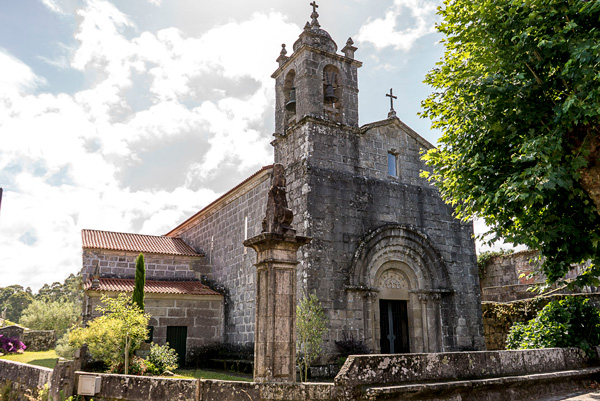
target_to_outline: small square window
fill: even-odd
[[[393,176],[398,176],[397,172],[398,154],[388,153],[388,175]]]

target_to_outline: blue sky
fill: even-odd
[[[38,289],[42,284],[60,281],[81,268],[81,228],[162,235],[262,166],[272,162],[271,136],[274,129],[274,82],[270,77],[283,42],[290,48],[312,12],[308,1],[275,0],[199,2],[180,0],[21,0],[0,2],[0,187],[4,188],[0,221],[0,286],[19,284]],[[398,117],[434,144],[440,134],[429,129],[430,122],[419,118],[420,103],[431,90],[422,82],[427,71],[443,56],[443,46],[435,29],[437,0],[322,0],[318,9],[321,26],[328,31],[341,49],[350,36],[358,48],[356,58],[364,62],[359,72],[359,105],[361,125],[386,118],[390,104],[385,95],[393,86]]]

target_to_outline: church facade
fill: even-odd
[[[433,352],[484,349],[479,282],[472,225],[453,218],[452,208],[443,202],[437,190],[419,175],[426,168],[419,154],[433,146],[397,118],[393,108],[385,120],[359,126],[358,91],[358,70],[362,63],[354,58],[355,48],[350,38],[340,53],[330,35],[319,26],[318,13],[314,12],[288,55],[284,45],[278,60],[279,66],[273,74],[276,89],[274,149],[274,162],[285,165],[289,206],[294,212],[293,226],[299,235],[311,237],[312,241],[298,251],[297,295],[316,293],[329,319],[329,330],[326,348],[333,359],[335,351],[334,341],[350,337],[361,340],[376,353]],[[255,252],[241,245],[244,240],[260,233],[273,167],[266,166],[162,237],[181,240],[197,253],[194,261],[167,280],[201,280],[224,295],[221,341],[238,344],[254,342]],[[84,250],[84,279],[93,276],[94,256],[102,249],[89,247]],[[100,269],[97,275],[109,277],[114,273]]]

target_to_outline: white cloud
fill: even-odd
[[[384,18],[370,19],[361,27],[356,39],[362,42],[369,42],[379,49],[392,46],[397,50],[407,51],[411,49],[415,42],[420,38],[428,34],[435,32],[435,23],[439,18],[436,14],[437,7],[442,3],[438,0],[395,0],[393,6],[386,11]]]
[[[77,11],[79,20],[75,37],[79,42],[68,67],[84,72],[86,79],[84,88],[73,95],[41,93],[45,80],[37,75],[24,63],[0,49],[0,69],[4,72],[0,78],[0,183],[5,189],[0,218],[0,275],[3,285],[18,283],[37,288],[79,270],[81,265],[80,229],[86,228],[155,234],[163,234],[218,196],[215,191],[205,188],[204,180],[217,178],[222,166],[249,174],[272,159],[270,132],[259,131],[264,115],[273,105],[273,83],[269,75],[276,67],[275,59],[282,39],[292,41],[301,30],[278,13],[256,14],[247,21],[218,26],[198,37],[187,37],[175,27],[128,37],[138,29],[129,18],[109,1],[89,0]],[[196,160],[188,170],[173,172],[181,177],[182,185],[171,191],[143,189],[133,190],[121,182],[119,177],[124,169],[143,162],[143,153],[163,144],[175,143],[190,134],[202,137],[206,147],[198,149]],[[70,1],[44,0],[45,6],[58,14],[69,5]],[[130,97],[147,99],[147,104],[133,108]]]
[[[45,79],[36,75],[31,69],[31,68],[11,55],[4,49],[0,48],[0,71],[3,71],[0,75],[0,100],[3,96],[5,98],[20,92],[21,93],[27,92],[33,90],[46,83]]]

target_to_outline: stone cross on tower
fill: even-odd
[[[390,110],[388,114],[388,118],[396,117],[396,113],[393,107],[393,100],[398,98],[397,97],[393,95],[393,90],[394,89],[390,88],[390,93],[385,95],[387,96],[385,97],[390,97]]]
[[[311,2],[313,3],[309,3],[313,8],[313,13],[312,11],[311,18],[312,20],[310,26],[313,27],[318,28],[321,26],[320,25],[317,19],[319,16],[318,11],[317,13],[316,8],[320,7],[316,4],[316,1]]]
[[[257,253],[256,267],[257,271],[255,337],[254,382],[296,382],[296,338],[295,334],[296,310],[296,280],[297,250],[312,239],[297,235],[291,224],[293,217],[292,211],[287,207],[285,171],[283,165],[274,163],[273,170],[272,184],[268,195],[266,215],[263,221],[263,233],[244,241],[244,246],[253,248]]]

